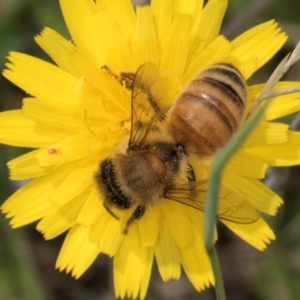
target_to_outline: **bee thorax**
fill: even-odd
[[[117,184],[126,196],[131,199],[133,205],[138,204],[146,205],[155,203],[160,195],[166,183],[165,175],[161,175],[166,173],[166,169],[162,161],[158,157],[153,154],[148,154],[146,155],[116,155],[114,162],[114,169],[115,171]]]
[[[159,177],[164,179],[167,174],[167,169],[165,164],[162,160],[161,158],[154,154],[150,153],[146,156],[147,162],[148,160],[149,165],[152,169],[157,175]]]

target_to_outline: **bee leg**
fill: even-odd
[[[104,70],[110,75],[118,81],[120,82],[120,77],[110,69],[107,65],[104,65],[100,68],[103,70]]]
[[[189,182],[195,182],[196,180],[196,178],[194,170],[190,164],[189,163],[187,170],[187,178]]]
[[[129,226],[136,220],[140,219],[144,214],[146,210],[146,206],[142,205],[143,206],[137,206],[137,207],[134,211],[131,217],[127,220],[126,225],[124,229],[123,234],[127,234],[128,232]]]
[[[128,72],[124,72],[120,74],[120,80],[121,84],[125,86],[127,89],[132,90],[133,88],[133,84],[135,76],[135,74],[133,73]]]
[[[193,168],[189,163],[187,171],[187,178],[190,184],[190,195],[189,197],[191,200],[196,199],[197,195],[197,193],[195,189],[195,185],[192,184],[196,182],[196,178],[195,173]]]
[[[120,218],[114,214],[110,208],[105,204],[103,204],[104,207],[109,214],[116,219],[119,220]]]
[[[135,74],[130,72],[124,72],[120,74],[120,76],[111,70],[107,65],[103,65],[100,69],[104,70],[110,75],[118,81],[121,85],[126,87],[128,89],[132,91]]]

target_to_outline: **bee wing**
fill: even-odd
[[[204,200],[205,194],[206,188],[205,190],[204,184],[208,182],[206,181],[200,181],[196,182],[189,182],[182,184],[170,187],[164,191],[164,193],[163,197],[183,204],[194,208],[201,211],[204,211]]]
[[[224,197],[220,197],[217,212],[217,217],[222,220],[243,224],[248,224],[253,223],[260,218],[260,213],[254,208],[242,197],[235,197],[234,201],[229,198],[228,194]],[[207,180],[204,181],[201,181],[183,184],[175,186],[169,189],[166,193],[166,198],[183,204],[204,212],[205,210],[205,196]]]
[[[131,148],[138,147],[144,143],[148,135],[157,123],[163,119],[164,115],[167,110],[166,105],[167,101],[167,92],[164,83],[156,66],[152,63],[145,63],[136,71],[132,89],[131,112],[131,131],[129,143],[129,149]]]
[[[244,224],[248,224],[253,223],[259,219],[261,214],[244,199],[238,202],[234,202],[232,201],[227,197],[220,199],[218,207],[217,215],[219,219],[236,223]]]

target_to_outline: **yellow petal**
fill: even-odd
[[[40,59],[25,54],[14,52],[10,52],[8,58],[10,62],[6,64],[7,69],[3,70],[3,76],[21,88],[29,94],[43,100],[51,102],[55,101],[63,105],[70,103],[76,103],[78,102],[74,94],[74,89],[76,82],[76,78],[60,68]]]
[[[2,212],[7,214],[6,218],[13,218],[10,223],[13,228],[19,227],[33,222],[42,218],[47,214],[53,209],[56,208],[50,200],[50,196],[54,189],[52,182],[47,180],[50,176],[44,176],[44,177],[36,179],[24,186],[16,192],[9,198],[6,201],[1,208]],[[59,175],[55,174],[58,179]]]
[[[288,141],[284,143],[280,144],[269,145],[263,146],[257,146],[245,147],[243,151],[263,160],[270,166],[291,166],[300,164],[300,133],[291,131],[288,131]]]
[[[79,105],[65,105],[57,103],[48,101],[40,101],[37,99],[31,98],[27,98],[23,100],[23,105],[22,112],[24,116],[37,122],[51,127],[55,127],[53,131],[59,133],[63,130],[66,130],[68,132],[76,131],[85,129],[86,127],[84,120],[83,112]],[[59,136],[61,138],[60,133]]]
[[[179,279],[181,273],[180,262],[179,249],[166,224],[163,224],[157,242],[154,247],[155,256],[160,274],[163,280],[166,281],[172,279]]]
[[[117,0],[113,1],[109,0],[97,0],[96,3],[99,10],[106,8],[113,14],[114,18],[117,22],[119,29],[122,33],[122,34],[126,41],[130,39],[131,35],[134,30],[135,25],[136,21],[136,18],[133,6],[131,1],[129,0]]]
[[[98,121],[102,126],[107,123],[111,120],[109,114],[105,114],[105,105],[102,105],[106,102],[101,99],[104,95],[100,92],[98,88],[93,85],[83,78],[79,80],[75,92],[79,99],[80,99],[80,103],[85,111],[85,115],[87,123],[92,128],[94,124]]]
[[[2,205],[1,210],[5,213],[9,213],[7,217],[16,216],[20,220],[24,218],[25,219],[35,213],[39,214],[35,219],[27,222],[32,222],[38,219],[43,217],[47,212],[47,208],[56,206],[51,202],[51,198],[57,187],[62,180],[71,170],[70,166],[63,166],[50,174],[38,178],[33,180],[29,183],[24,186],[17,191]],[[41,215],[43,210],[44,215],[39,216]],[[18,224],[22,222],[20,221]]]
[[[252,178],[248,178],[224,172],[223,177],[223,184],[233,190],[240,194],[244,197],[258,210],[266,214],[275,215],[277,212],[278,207],[282,205],[283,203],[282,199],[264,184],[257,180]]]
[[[98,30],[93,34],[97,34],[99,42],[101,40],[101,48],[103,59],[103,61],[98,63],[97,66],[101,66],[105,64],[114,69],[118,69],[122,71],[126,71],[131,69],[133,65],[133,58],[128,46],[127,41],[123,37],[120,31],[120,27],[118,25],[111,12],[107,10],[99,10],[95,15],[95,27]]]
[[[107,210],[102,206],[98,221],[91,226],[91,233],[90,237],[93,242],[98,245],[99,251],[108,255],[111,257],[117,252],[122,241],[126,236],[121,233],[120,226],[120,222],[107,212]]]
[[[101,216],[102,210],[102,204],[100,201],[99,192],[94,189],[90,192],[88,197],[77,218],[76,222],[81,224],[87,227],[89,227],[95,223],[99,218]]]
[[[193,28],[191,38],[192,44],[190,48],[190,56],[192,56],[195,52],[199,46],[201,41],[212,42],[216,38],[219,33],[222,21],[226,10],[227,4],[227,0],[209,0],[203,10],[200,18],[196,19],[196,23]],[[201,3],[202,5],[202,1],[198,1]]]
[[[233,49],[230,55],[238,58],[241,62],[241,67],[243,70],[243,63],[247,64],[254,60],[256,64],[251,69],[249,64],[245,76],[247,80],[255,71],[266,63],[282,46],[287,39],[286,34],[280,33],[280,29],[278,28],[278,24],[273,21],[269,21],[253,28],[247,31],[241,35],[231,42]]]
[[[264,145],[273,144],[279,144],[284,143],[288,141],[288,131],[289,127],[288,125],[283,123],[267,122],[261,121],[254,129],[247,138],[242,147],[248,147]]]
[[[30,147],[34,148],[39,147],[44,147],[49,145],[58,141],[59,139],[53,136],[49,135],[49,128],[44,127],[27,118],[22,114],[20,110],[16,110],[12,111],[0,112],[0,142],[9,145],[23,147]],[[54,131],[54,129],[51,130]]]
[[[248,98],[248,103],[250,107],[250,108],[257,99],[259,94],[262,90],[265,85],[266,84],[258,84],[254,85],[248,86],[247,90]],[[273,89],[275,91],[290,88],[295,88],[299,86],[299,82],[283,81],[277,82]],[[296,98],[299,98],[300,94],[300,92],[282,96],[285,98],[286,97],[290,97],[294,98],[293,96],[297,96]],[[274,97],[270,104],[271,106],[273,101],[274,102],[277,97]],[[281,97],[280,95],[279,98]]]
[[[299,102],[300,92],[295,92],[297,93],[293,93],[275,97],[273,98],[266,111],[264,116],[266,120],[273,120],[290,114],[299,111]],[[253,85],[248,87],[247,91],[248,97],[248,104],[246,110],[246,116],[249,113],[263,88],[265,84],[259,84]],[[272,90],[275,91],[299,87],[299,82],[293,82],[283,81],[277,83]]]
[[[273,232],[270,228],[262,218],[259,219],[259,220],[254,223],[248,224],[240,224],[232,222],[230,222],[222,220],[222,224],[223,223],[231,230],[248,243],[254,247],[259,250],[264,250],[266,247],[270,242],[270,241],[275,239],[275,236]]]
[[[201,211],[191,207],[188,207],[188,213],[190,217],[192,223],[193,228],[197,228],[195,229],[201,234],[199,235],[203,234],[203,236],[201,239],[204,246],[204,216],[203,211]],[[214,241],[217,241],[217,231],[215,227],[214,230]]]
[[[36,160],[35,157],[39,150],[35,150],[20,156],[8,162],[8,166],[10,173],[10,179],[15,180],[21,180],[38,177],[45,175],[51,172],[52,168],[44,168],[39,165]]]
[[[138,221],[138,226],[141,239],[142,246],[145,247],[154,246],[156,243],[160,230],[160,211],[158,206],[149,206],[146,211],[142,218]],[[151,228],[151,230],[148,229]]]
[[[60,0],[60,4],[63,15],[69,31],[77,47],[87,53],[93,61],[93,62],[97,64],[103,60],[101,44],[102,41],[99,42],[97,37],[98,37],[97,31],[102,29],[95,27],[94,16],[96,12],[96,6],[94,0],[89,0],[85,1],[77,0],[72,1],[72,6],[68,0]]]
[[[202,51],[197,55],[196,54],[184,75],[183,82],[187,82],[197,76],[201,71],[205,69],[213,63],[226,61],[226,59],[231,50],[231,46],[228,40],[222,36],[218,36],[217,38]]]
[[[214,277],[212,271],[210,262],[203,244],[203,236],[197,231],[192,229],[193,234],[193,238],[191,243],[186,247],[180,250],[180,254],[181,262],[186,274],[194,286],[198,291],[202,290],[206,287],[209,287],[210,285],[214,285]]]
[[[265,113],[265,116],[266,120],[272,120],[280,118],[291,114],[299,111],[300,109],[300,93],[291,93],[293,94],[279,96],[274,98],[272,100]]]
[[[84,159],[78,163],[77,161],[70,163],[73,167],[71,172],[63,179],[58,187],[52,197],[52,202],[59,206],[64,205],[82,193],[86,192],[91,186],[94,182],[94,174],[96,169],[96,165],[93,157],[89,159]],[[76,182],[78,184],[73,184]]]
[[[127,294],[128,297],[137,298],[140,293],[140,299],[144,299],[149,281],[153,258],[153,248],[142,248],[138,235],[138,229],[135,223],[133,224],[130,229],[127,236],[124,239],[119,249],[114,258],[114,280],[116,297],[124,298]]]
[[[274,20],[271,20],[258,25],[257,25],[246,31],[240,35],[231,42],[233,44],[233,48],[236,49],[243,46],[245,49],[249,49],[250,44],[247,44],[249,40],[253,43],[253,38],[260,36],[264,37],[266,34],[271,32],[277,28],[277,23],[274,22]]]
[[[186,206],[179,203],[173,201],[169,201],[166,205],[162,207],[163,212],[166,223],[171,233],[179,248],[183,248],[191,242],[192,237],[192,233],[190,229],[192,226],[188,213]],[[180,226],[177,225],[180,224]]]
[[[260,179],[264,178],[268,166],[264,161],[249,154],[242,150],[239,150],[233,155],[226,165],[225,170],[226,172],[235,174],[248,177]]]
[[[164,47],[160,46],[165,44],[165,37],[172,23],[172,14],[170,13],[173,9],[173,5],[174,1],[172,0],[167,0],[163,1],[159,0],[152,0],[150,4],[151,9],[153,13],[155,26],[157,35],[160,50],[161,49],[165,48]]]
[[[190,33],[192,22],[191,16],[177,16],[174,20],[169,30],[168,34],[165,38],[166,40],[166,44],[162,54],[161,63],[160,68],[166,71],[176,78],[181,78],[185,69],[188,50]]]
[[[174,2],[173,0],[173,13],[175,16],[179,14],[186,15],[192,15],[194,19],[198,20],[195,16],[196,14],[201,15],[203,4],[203,0],[192,0],[185,2],[179,0],[175,0]],[[166,14],[169,12],[167,11],[164,13]],[[212,2],[214,1],[209,1]],[[200,10],[200,14],[199,12]]]
[[[55,209],[51,212],[49,211],[47,215],[37,224],[37,230],[41,232],[46,240],[54,238],[66,231],[74,225],[77,217],[80,211],[86,200],[87,195],[85,194],[79,196],[71,201],[65,205]]]
[[[10,222],[11,227],[14,228],[20,227],[29,224],[38,220],[42,218],[48,213],[55,209],[54,205],[49,201],[44,201],[44,199],[40,197],[39,201],[31,201],[29,206],[24,206],[21,212],[19,208],[18,210],[13,210],[7,214],[7,218],[12,218]]]
[[[76,47],[69,41],[65,39],[58,33],[51,29],[46,27],[41,33],[42,34],[35,36],[35,40],[40,47],[49,55],[58,66],[78,79],[81,75],[72,62],[71,58],[72,54],[77,51]]]
[[[135,60],[135,65],[136,69],[144,63],[147,62],[152,62],[157,65],[158,65],[157,41],[155,32],[153,16],[150,7],[146,6],[136,8],[137,20],[137,24],[135,32],[133,39],[133,52]]]
[[[79,278],[86,269],[91,265],[98,255],[99,251],[96,245],[91,242],[89,238],[89,234],[90,228],[85,227],[81,225],[74,225],[68,233],[60,252],[56,263],[56,267],[61,271],[65,269],[68,272],[72,271],[72,277]]]

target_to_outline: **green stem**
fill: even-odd
[[[217,254],[215,249],[213,246],[213,250],[211,254],[210,255],[210,259],[212,267],[214,274],[215,279],[216,293],[217,299],[223,300],[223,299],[225,300],[226,298],[223,282],[222,275]]]
[[[216,283],[217,300],[226,300],[221,272],[214,245],[214,230],[216,219],[221,174],[227,162],[242,143],[258,122],[262,116],[270,101],[270,99],[263,102],[260,108],[247,120],[246,124],[242,127],[237,135],[233,137],[231,141],[222,149],[217,154],[211,168],[209,181],[208,184],[207,198],[205,204],[205,246],[212,265]]]

